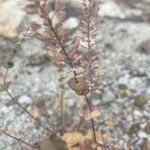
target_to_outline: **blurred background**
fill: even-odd
[[[99,127],[107,138],[109,145],[115,145],[117,149],[150,150],[150,63],[150,0],[101,0],[99,5],[98,30],[98,44],[101,60],[100,64],[101,82],[101,90],[96,92],[93,103],[101,107],[102,114],[97,122],[100,122]],[[57,122],[57,117],[53,111],[57,104],[53,107],[58,95],[59,84],[58,81],[59,75],[58,68],[52,65],[47,56],[47,51],[44,44],[40,41],[34,38],[26,39],[22,44],[21,49],[14,58],[14,66],[8,73],[7,81],[10,81],[9,91],[13,96],[18,98],[18,102],[29,109],[34,115],[39,114],[39,109],[46,110],[50,117],[49,118],[50,122]],[[24,9],[26,4],[38,1],[38,0],[29,1],[25,0],[0,0],[0,82],[2,82],[6,71],[3,65],[10,57],[16,44],[18,33],[25,30],[28,22],[40,20],[36,14],[29,16]],[[35,128],[34,122],[23,112],[16,106],[7,107],[6,104],[10,99],[6,92],[0,92],[0,125],[7,126],[9,127],[9,133],[22,136],[25,140],[34,142],[44,136],[46,136],[42,128]],[[68,15],[68,18],[65,23],[66,28],[77,28],[79,23],[79,16],[81,12],[81,0],[66,0],[65,3]],[[66,93],[66,112],[68,119],[72,115],[77,115],[81,109],[81,105],[83,105],[85,101],[77,101],[70,96],[71,90],[70,93]],[[9,138],[2,134],[0,134],[0,150],[18,150],[22,149],[20,143],[16,144],[14,140]],[[28,12],[33,11],[35,8],[27,8]]]

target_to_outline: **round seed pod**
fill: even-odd
[[[68,81],[68,83],[69,87],[73,90],[74,90],[77,95],[84,95],[88,93],[89,92],[89,88],[85,78],[83,77],[75,77],[77,78],[74,77],[72,78]]]
[[[75,91],[76,94],[80,96],[85,95],[89,93],[89,89],[85,89],[80,91]]]

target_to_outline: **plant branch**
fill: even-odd
[[[18,103],[8,90],[6,90],[7,93],[13,101],[16,101],[16,104],[25,112],[33,119],[40,124],[43,128],[49,132],[50,132],[55,135],[59,138],[61,138],[61,137],[57,135],[57,133],[53,130],[45,126],[41,121],[37,119],[25,108],[19,103]]]
[[[64,44],[62,43],[57,33],[53,27],[52,22],[53,21],[49,18],[46,19],[48,20],[51,31],[53,32],[55,37],[57,40],[57,42],[64,53],[64,56],[65,54],[67,61],[68,59],[68,63],[71,68],[74,68],[73,64],[70,59],[67,52],[66,51]],[[76,77],[77,75],[76,71],[73,71],[77,84],[78,82]]]
[[[103,144],[101,144],[97,141],[95,129],[94,119],[92,117],[91,121],[92,129],[93,133],[94,141],[98,146],[106,148],[110,148],[109,147]],[[85,98],[88,105],[90,111],[92,112],[92,108],[91,103],[90,103],[87,95],[85,95]]]
[[[34,149],[39,149],[37,148],[33,145],[32,145],[25,141],[20,138],[18,138],[3,131],[0,132],[2,133],[9,137],[15,139],[13,140],[17,140],[17,141],[22,143]]]

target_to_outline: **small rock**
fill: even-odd
[[[31,104],[32,102],[32,100],[29,96],[23,95],[20,97],[19,96],[18,102],[24,104],[24,103],[27,104]]]
[[[136,50],[137,51],[141,53],[148,54],[150,54],[150,39],[149,39],[145,41],[140,44]]]
[[[127,85],[123,84],[119,84],[118,87],[120,90],[127,90],[128,89]]]
[[[142,117],[142,112],[138,110],[134,110],[133,114],[135,115],[133,116],[137,118]]]
[[[118,4],[112,1],[108,1],[104,3],[105,4],[100,5],[100,9],[99,14],[100,16],[113,17],[118,17],[119,14],[119,17],[121,13],[122,15],[122,11]]]
[[[147,123],[147,124],[144,129],[144,131],[148,134],[150,134],[150,123]]]
[[[0,17],[1,15],[0,20],[0,34],[1,34],[8,38],[12,38],[16,36],[17,36],[17,29],[20,25],[24,18],[25,14],[25,11],[24,13],[22,9],[21,11],[21,7],[19,1],[3,1],[5,2],[0,2]]]
[[[134,106],[138,107],[142,109],[143,109],[146,103],[147,103],[147,99],[145,95],[138,95],[137,97],[136,95],[134,102]]]
[[[143,139],[143,138],[147,138],[147,134],[145,132],[141,131],[139,131],[138,134],[139,137]]]
[[[121,97],[128,97],[132,95],[132,92],[129,90],[123,90],[121,93]]]
[[[136,134],[140,129],[140,124],[138,123],[136,123],[132,125],[131,126],[128,132],[129,135]]]
[[[75,17],[71,17],[69,18],[65,21],[63,25],[65,29],[66,28],[69,29],[73,28],[77,28],[78,24],[79,24],[79,20]]]
[[[35,54],[30,56],[29,55],[29,60],[28,65],[32,66],[36,66],[45,64],[48,60],[48,56],[46,55],[41,55]]]
[[[100,5],[99,15],[105,17],[117,18],[121,19],[136,20],[141,20],[141,16],[142,14],[141,10],[128,8],[125,6],[121,5],[118,3],[114,1],[105,1],[104,3]]]

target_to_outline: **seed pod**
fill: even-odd
[[[76,94],[80,96],[85,95],[89,93],[89,89],[85,89],[80,91],[75,91]]]
[[[68,81],[68,83],[69,87],[73,90],[74,90],[77,95],[84,95],[88,93],[89,92],[89,88],[85,78],[83,77],[75,77],[77,78],[74,77],[72,78]]]

